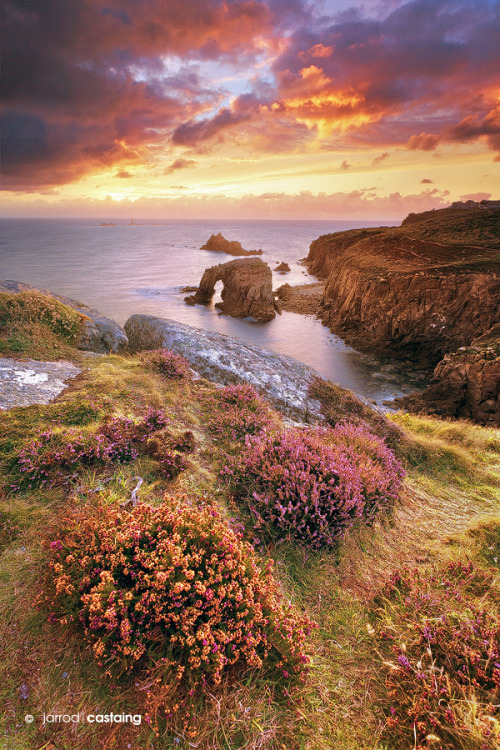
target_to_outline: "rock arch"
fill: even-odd
[[[270,267],[259,258],[248,258],[238,259],[214,266],[205,270],[198,289],[195,295],[186,298],[187,304],[206,304],[210,302],[215,292],[215,284],[220,280],[224,284],[221,295],[222,301],[216,305],[222,312],[236,318],[245,317],[250,317],[262,322],[268,321],[274,318],[276,313],[274,299],[272,291],[272,273]]]

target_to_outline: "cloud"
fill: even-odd
[[[175,163],[179,145],[201,156],[223,145],[233,158],[320,149],[333,154],[360,147],[381,150],[373,165],[388,157],[391,148],[405,147],[410,151],[435,151],[439,144],[480,144],[500,154],[500,117],[497,105],[499,50],[498,45],[499,3],[492,0],[406,0],[357,2],[327,3],[321,12],[305,0],[158,0],[72,0],[61,9],[60,0],[5,0],[3,26],[3,127],[2,146],[3,189],[16,191],[50,189],[105,170],[132,172],[144,163],[169,170]]]
[[[345,160],[341,163],[340,167],[341,169],[346,170],[347,170],[352,167],[352,164],[348,163],[347,160]]]
[[[390,156],[390,152],[385,151],[377,157],[374,158],[372,164],[374,166],[379,163],[380,163],[386,159]]]
[[[433,184],[433,180],[432,180],[428,178],[424,178],[419,182],[422,184]]]
[[[124,179],[134,178],[134,174],[124,169],[122,169],[117,172],[116,177]]]
[[[270,192],[257,195],[250,194],[239,197],[233,197],[222,194],[216,195],[173,195],[169,198],[143,197],[132,201],[127,199],[116,201],[109,197],[102,200],[64,201],[54,204],[39,200],[32,203],[12,203],[8,210],[10,216],[27,215],[55,216],[62,215],[84,215],[95,218],[107,218],[112,217],[128,219],[132,212],[135,217],[157,219],[183,218],[188,220],[194,215],[203,219],[293,219],[299,216],[315,219],[374,221],[400,221],[410,213],[445,207],[450,204],[446,201],[446,191],[441,192],[425,190],[420,193],[405,195],[397,191],[385,196],[376,196],[372,191],[354,190],[353,191],[332,193],[304,191],[293,194]]]
[[[191,168],[195,168],[197,163],[196,161],[183,158],[178,158],[173,162],[164,170],[164,174],[167,175],[171,174],[175,171],[180,169]]]

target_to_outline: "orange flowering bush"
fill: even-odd
[[[302,676],[306,671],[305,640],[311,624],[295,615],[281,600],[270,566],[262,567],[255,553],[213,508],[190,506],[166,497],[166,503],[157,509],[142,503],[129,512],[118,508],[100,508],[98,514],[66,525],[56,539],[47,544],[49,559],[43,600],[50,610],[52,621],[80,624],[99,663],[129,669],[145,667],[158,673],[158,668],[165,669],[169,680],[193,689],[208,682],[219,683],[223,674],[234,665],[262,667],[265,662],[275,664],[285,677]]]

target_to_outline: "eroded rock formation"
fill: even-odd
[[[117,353],[126,349],[128,342],[124,330],[114,321],[103,316],[99,311],[80,302],[24,283],[11,280],[1,280],[0,285],[0,292],[18,293],[24,290],[34,290],[55,298],[69,307],[81,313],[86,317],[79,339],[76,343],[76,347],[85,351],[93,351],[99,353]]]
[[[218,281],[223,281],[222,302],[216,305],[224,313],[236,318],[250,317],[262,322],[268,321],[274,318],[276,313],[272,288],[272,271],[260,258],[246,258],[235,260],[209,268],[204,273],[197,291],[195,295],[186,298],[187,304],[206,304],[210,302],[215,292],[215,286]]]
[[[235,256],[242,256],[261,255],[263,251],[261,249],[249,251],[244,249],[239,241],[233,240],[227,240],[220,232],[216,235],[212,234],[206,244],[200,248],[217,252],[223,252]]]
[[[500,325],[498,325],[474,341],[467,347],[462,347],[456,352],[447,354],[436,367],[430,385],[421,396],[411,395],[401,400],[401,405],[412,411],[423,411],[440,416],[471,419],[480,424],[500,427]]]

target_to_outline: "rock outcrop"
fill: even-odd
[[[260,258],[236,259],[210,268],[204,272],[197,293],[185,299],[188,304],[206,304],[210,302],[215,292],[215,285],[220,279],[223,283],[223,289],[221,293],[222,301],[216,305],[222,312],[235,318],[251,317],[258,321],[264,322],[273,319],[276,314],[272,289],[272,271]]]
[[[320,404],[308,396],[308,386],[319,375],[314,369],[292,358],[229,336],[199,329],[175,321],[144,315],[132,315],[125,324],[131,352],[159,348],[167,348],[184,356],[196,372],[212,381],[226,385],[233,383],[249,383],[266,396],[275,407],[288,417],[299,421],[313,423],[322,421]]]
[[[200,248],[203,249],[218,252],[223,252],[235,256],[244,256],[261,255],[263,251],[261,249],[249,251],[244,249],[239,241],[233,240],[227,240],[220,232],[216,235],[212,234],[208,241]]]
[[[290,266],[286,263],[285,262],[281,262],[274,270],[279,273],[284,274],[290,272],[291,270]]]
[[[467,347],[462,347],[455,352],[447,354],[435,369],[431,382],[427,389],[419,396],[413,394],[400,400],[402,406],[412,411],[420,411],[444,417],[471,419],[479,424],[500,427],[500,325],[498,325],[474,341]]]
[[[53,297],[69,307],[79,312],[85,316],[84,324],[79,339],[76,343],[76,348],[86,351],[91,351],[99,353],[117,353],[125,350],[128,342],[125,332],[116,322],[103,316],[99,311],[80,302],[24,283],[10,280],[0,280],[0,292],[18,293],[24,290],[31,290],[38,291],[45,295]]]
[[[334,332],[359,349],[408,358],[432,368],[447,353],[467,344],[500,321],[500,210],[494,206],[475,211],[458,207],[413,215],[403,222],[402,227],[354,230],[326,235],[312,243],[306,262],[309,272],[327,280],[321,306],[321,319]]]
[[[4,410],[19,406],[28,406],[34,404],[48,404],[67,387],[69,380],[75,377],[82,371],[70,362],[63,361],[53,362],[42,362],[30,359],[19,361],[7,358],[0,358],[0,409]]]

